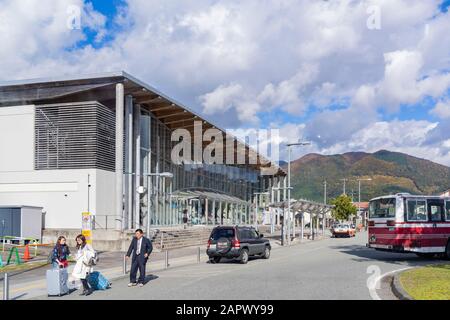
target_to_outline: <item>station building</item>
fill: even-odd
[[[93,214],[95,228],[124,231],[139,228],[148,229],[167,226],[183,225],[183,216],[187,211],[192,225],[254,224],[255,193],[271,190],[272,185],[279,187],[274,200],[283,200],[282,185],[286,186],[285,172],[238,139],[230,137],[228,133],[164,94],[124,72],[106,74],[8,82],[0,84],[0,206],[23,206],[42,207],[44,229],[81,229],[83,211]],[[171,161],[171,152],[176,142],[170,138],[175,129],[185,129],[193,135],[202,135],[210,128],[217,128],[230,143],[233,157],[256,157],[256,163],[236,164],[211,164],[188,162],[176,164]],[[201,147],[206,148],[208,144],[202,140]]]

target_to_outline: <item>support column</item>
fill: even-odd
[[[141,141],[140,124],[141,116],[141,112],[140,105],[135,105],[134,116],[134,129],[135,151],[135,185],[133,190],[135,201],[135,209],[134,213],[135,215],[135,219],[134,224],[136,229],[140,228],[140,199],[141,195],[137,191],[141,184]]]
[[[123,205],[123,177],[124,165],[123,161],[124,151],[123,141],[124,123],[124,86],[121,82],[116,85],[116,121],[115,144],[115,178],[116,182],[115,195],[116,224],[116,229],[120,230],[124,230],[125,224]]]
[[[216,217],[216,200],[213,200],[212,212],[212,216],[213,222],[212,220],[212,225],[215,225],[216,223],[217,218]]]
[[[133,97],[127,94],[125,102],[125,135],[126,133],[125,142],[125,169],[126,173],[125,178],[126,181],[125,186],[125,193],[126,197],[125,201],[126,205],[126,222],[124,228],[132,229],[133,211],[133,169]]]
[[[209,200],[208,202],[208,198],[205,198],[205,224],[208,225],[209,223],[209,211],[207,210],[209,210],[208,206],[209,208],[208,204]]]

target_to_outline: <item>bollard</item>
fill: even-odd
[[[9,300],[9,280],[8,273],[6,273],[4,274],[3,287],[3,300]]]
[[[168,269],[169,265],[169,253],[167,249],[165,252],[165,269]]]
[[[127,274],[127,260],[125,255],[123,258],[123,273],[124,275]]]
[[[198,247],[197,260],[198,263],[202,262],[201,261],[201,249],[202,248]]]

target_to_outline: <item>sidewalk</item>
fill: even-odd
[[[48,265],[44,267],[20,273],[10,274],[10,300],[31,299],[47,295],[45,272],[49,269]],[[93,269],[99,271],[112,282],[117,279],[129,277],[129,273],[123,275],[123,252],[104,252],[100,254],[100,261],[98,266]],[[198,263],[198,250],[199,246],[195,246],[169,250],[169,269]],[[152,274],[165,270],[165,252],[153,252],[147,265],[147,273]],[[273,234],[274,239],[268,234],[273,250],[281,247],[279,236]],[[206,253],[206,246],[200,246],[200,262],[204,263],[208,261]],[[291,243],[294,245],[312,242],[306,238],[301,243],[298,238]],[[75,265],[71,264],[68,269],[69,276]],[[128,262],[127,271],[129,271],[131,261]],[[3,282],[3,273],[0,278],[0,282]],[[3,298],[1,291],[0,298]],[[315,239],[320,241],[320,238]]]
[[[10,289],[10,299],[14,300],[21,299],[29,299],[47,294],[46,287],[46,271],[51,267],[48,265],[43,267],[24,272],[9,273]],[[99,265],[93,268],[97,271],[99,271],[107,277],[110,281],[127,275],[123,275],[123,252],[104,252],[99,254],[100,258]],[[198,258],[198,246],[175,249],[169,251],[169,264],[170,268],[196,263]],[[165,252],[153,252],[147,265],[147,272],[151,273],[157,271],[164,270],[165,256]],[[207,261],[206,250],[206,246],[200,247],[201,261]],[[68,273],[71,274],[74,264],[71,264],[68,269]],[[131,261],[128,262],[127,271],[129,271]],[[3,282],[4,275],[1,274],[0,282]],[[0,298],[3,299],[3,292],[0,292]]]

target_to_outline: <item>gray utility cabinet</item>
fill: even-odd
[[[0,206],[0,238],[4,236],[9,236],[35,239],[41,241],[42,239],[42,207],[20,206]]]

